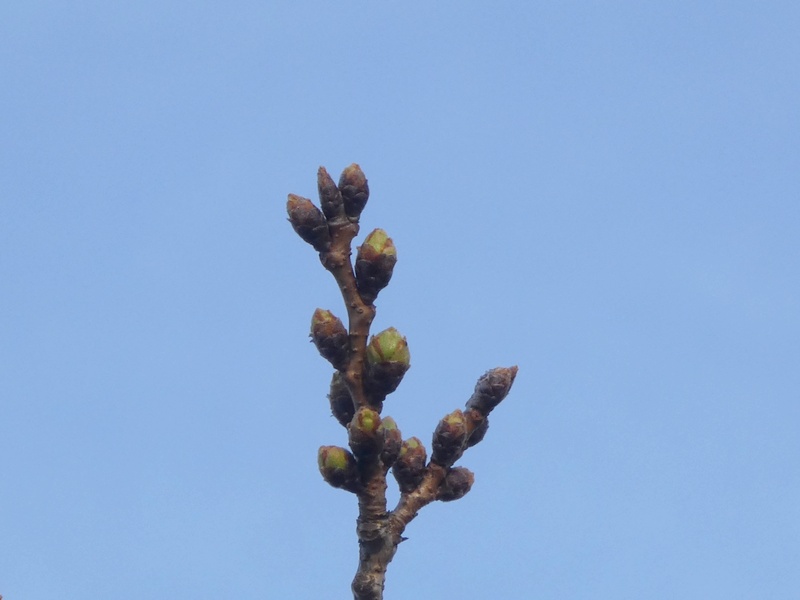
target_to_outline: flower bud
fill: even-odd
[[[388,416],[382,419],[382,424],[384,439],[381,457],[383,464],[387,469],[395,462],[401,450],[403,442],[401,433],[395,421],[392,417]]]
[[[471,409],[465,416],[472,420],[477,422],[477,424],[471,433],[470,433],[466,443],[466,448],[471,447],[479,443],[484,437],[489,427],[489,421],[488,417],[483,417],[477,410]]]
[[[443,466],[450,466],[461,456],[467,437],[467,422],[461,410],[457,409],[442,419],[438,424],[433,435],[432,448],[432,461]]]
[[[346,449],[336,446],[321,446],[318,452],[318,464],[320,472],[327,483],[334,487],[355,491],[358,487],[359,476],[356,461],[352,454]]]
[[[479,378],[473,394],[466,404],[467,409],[475,409],[485,416],[489,414],[506,396],[510,390],[518,370],[516,366],[508,368],[496,368],[489,371]]]
[[[310,336],[322,357],[329,361],[336,369],[343,369],[346,365],[350,349],[349,335],[341,320],[335,316],[329,311],[317,308],[312,317]]]
[[[393,241],[383,229],[376,229],[366,237],[363,243],[358,249],[355,265],[355,272],[358,290],[364,302],[368,304],[372,304],[380,291],[387,286],[391,278],[393,270],[397,260],[397,253]]]
[[[367,360],[372,364],[397,363],[405,365],[406,367],[410,366],[410,354],[407,343],[406,338],[400,334],[398,330],[393,327],[391,327],[373,336],[366,350],[367,356]]]
[[[396,390],[405,373],[410,368],[410,355],[406,339],[395,328],[391,327],[372,337],[366,349],[366,370],[365,387],[373,402],[378,403],[382,401],[386,395]]]
[[[322,211],[328,219],[334,219],[335,217],[344,215],[344,205],[341,193],[332,178],[324,167],[320,167],[318,171],[318,189]]]
[[[469,470],[463,467],[456,467],[449,470],[437,491],[437,495],[436,499],[445,502],[457,500],[465,496],[470,490],[474,482],[474,474]]]
[[[426,468],[427,456],[426,451],[420,440],[415,436],[403,442],[400,452],[392,468],[393,474],[398,483],[401,492],[405,493],[413,491],[423,479]]]
[[[384,436],[381,426],[381,420],[378,412],[368,407],[361,407],[355,413],[349,427],[349,444],[354,455],[360,459],[372,455],[377,455],[382,448],[383,444]]]
[[[342,426],[347,427],[355,414],[354,404],[348,388],[340,372],[336,371],[333,375],[328,396],[332,414]]]
[[[355,222],[357,221],[367,202],[369,195],[369,190],[366,177],[358,164],[353,163],[344,170],[341,175],[338,186],[344,202],[345,211],[350,220]]]
[[[330,247],[330,236],[325,216],[309,199],[293,194],[288,194],[287,209],[290,223],[298,235],[305,241],[310,244],[319,252],[327,252]]]

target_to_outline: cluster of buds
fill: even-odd
[[[470,491],[475,477],[467,468],[453,466],[468,448],[482,441],[488,429],[488,414],[507,396],[517,372],[517,367],[491,369],[480,378],[464,409],[451,412],[438,423],[433,434],[430,459],[423,443],[416,436],[404,440],[395,420],[381,414],[386,397],[397,389],[410,366],[410,354],[406,338],[393,326],[371,337],[368,333],[375,315],[375,300],[391,279],[397,260],[397,249],[384,229],[375,229],[361,242],[353,265],[351,244],[359,230],[360,218],[370,196],[367,181],[358,164],[345,168],[337,185],[322,166],[318,171],[319,208],[311,200],[290,193],[287,203],[288,219],[298,235],[318,252],[323,266],[332,273],[340,288],[348,314],[347,326],[329,310],[317,309],[312,315],[310,337],[319,352],[334,368],[328,396],[332,415],[347,431],[349,450],[338,446],[321,446],[317,461],[324,481],[360,496],[359,540],[363,543],[379,535],[392,543],[373,545],[387,563],[393,554],[385,550],[400,541],[403,528],[425,504],[437,500],[445,502],[460,499]],[[385,480],[390,469],[402,494],[396,510],[386,511]],[[378,598],[362,593],[370,569],[364,558],[353,587],[356,598]]]

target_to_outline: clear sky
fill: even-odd
[[[373,193],[362,218],[362,234],[381,226],[395,239],[399,257],[393,281],[379,298],[375,331],[394,325],[409,338],[413,367],[385,407],[404,433],[428,442],[437,419],[465,403],[478,376],[491,367],[519,364],[517,383],[495,415],[487,439],[459,462],[477,473],[473,491],[460,502],[428,506],[411,525],[389,572],[386,599],[435,598],[788,600],[800,589],[800,4],[793,2],[255,2],[29,2],[0,3],[0,593],[8,600],[347,598],[357,559],[354,497],[324,484],[315,465],[318,445],[346,443],[344,432],[326,410],[330,368],[307,340],[311,312],[319,306],[345,316],[334,282],[284,219],[287,192],[314,197],[316,168],[323,164],[336,176],[352,161],[362,165]]]

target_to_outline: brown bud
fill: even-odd
[[[336,371],[333,375],[328,396],[332,414],[342,426],[347,427],[355,414],[354,404],[348,388],[340,372]]]
[[[457,409],[442,419],[438,424],[433,435],[432,448],[432,461],[443,466],[450,466],[461,456],[467,436],[467,422],[461,410]]]
[[[310,244],[319,252],[327,252],[330,248],[330,236],[325,216],[309,199],[293,194],[288,194],[287,211],[291,225],[299,236],[305,241]]]
[[[474,482],[474,475],[470,470],[463,467],[450,468],[438,490],[436,499],[445,502],[457,500],[465,496],[470,490]]]
[[[366,237],[363,243],[358,249],[355,266],[355,272],[358,290],[365,303],[372,304],[380,291],[387,286],[391,278],[397,259],[397,252],[392,240],[383,229],[376,229]]]
[[[516,376],[518,368],[514,366],[509,368],[496,368],[489,371],[479,378],[473,394],[466,404],[467,409],[474,409],[479,411],[482,415],[486,416],[504,399],[510,390]]]
[[[345,169],[341,175],[338,186],[342,196],[344,203],[345,212],[351,221],[357,221],[367,202],[369,195],[369,190],[366,177],[358,164],[353,163]]]
[[[382,423],[384,438],[383,449],[381,455],[382,462],[386,468],[391,467],[398,457],[402,447],[402,435],[395,421],[392,417],[387,416],[382,419]]]
[[[417,437],[413,437],[403,442],[399,455],[392,468],[393,475],[397,481],[402,493],[407,493],[413,491],[423,479],[425,473],[427,458],[427,454],[425,448]]]
[[[337,369],[344,369],[348,359],[350,348],[349,335],[341,320],[336,317],[329,311],[317,308],[312,317],[310,336],[321,355]]]
[[[318,174],[318,189],[322,211],[328,219],[333,219],[339,216],[344,216],[344,205],[341,193],[332,178],[324,167],[319,167]]]
[[[471,447],[482,441],[489,427],[489,421],[488,417],[483,417],[478,411],[470,410],[467,415],[470,418],[478,422],[477,424],[471,433],[470,433],[466,443],[466,447]]]

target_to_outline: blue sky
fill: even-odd
[[[459,462],[476,472],[476,484],[466,499],[423,509],[389,569],[386,598],[400,598],[707,599],[794,599],[800,586],[800,6],[793,2],[167,2],[31,2],[0,5],[0,477],[0,592],[7,600],[175,598],[346,598],[357,559],[354,497],[324,485],[315,466],[318,445],[345,443],[344,432],[327,411],[328,366],[307,341],[310,317],[317,306],[345,315],[334,282],[284,219],[287,192],[313,197],[319,164],[335,174],[358,161],[373,191],[362,219],[362,234],[381,226],[395,239],[399,259],[391,285],[380,295],[374,331],[394,325],[409,338],[413,367],[385,407],[404,433],[428,441],[437,420],[466,401],[478,376],[490,367],[520,365],[511,395],[497,411],[487,438]]]

